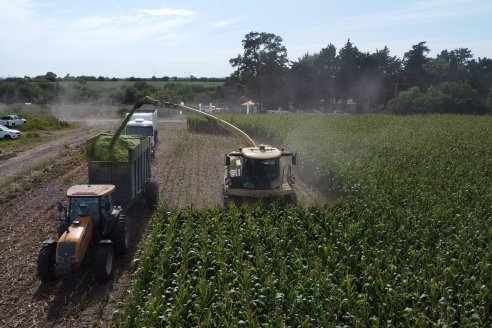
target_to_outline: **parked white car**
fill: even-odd
[[[327,113],[327,115],[332,116],[346,116],[351,114],[344,112],[340,110],[335,110],[335,111]]]
[[[24,119],[17,115],[5,115],[0,118],[0,125],[8,126],[14,128],[12,127],[20,126],[27,123],[27,120]]]
[[[21,134],[21,132],[17,130],[11,129],[5,126],[1,125],[0,126],[0,139],[18,139]]]

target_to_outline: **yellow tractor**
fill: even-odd
[[[111,196],[115,189],[115,185],[74,185],[67,191],[68,203],[68,209],[58,202],[58,209],[64,216],[60,223],[58,240],[49,240],[45,241],[38,257],[37,268],[39,278],[44,282],[52,281],[58,278],[68,278],[74,270],[79,268],[89,252],[94,249],[95,277],[97,281],[106,281],[110,279],[114,268],[114,256],[125,253],[130,245],[130,232],[127,218],[121,206],[113,206]]]
[[[253,203],[257,201],[262,201],[266,203],[279,202],[291,203],[297,200],[293,186],[295,179],[292,173],[292,169],[291,165],[296,165],[297,159],[297,155],[291,152],[287,152],[281,147],[280,149],[265,145],[260,145],[251,147],[240,147],[238,151],[234,151],[226,155],[225,160],[225,172],[222,192],[224,205],[227,206],[230,202],[238,205],[248,203]],[[291,157],[291,162],[286,161],[283,157]]]

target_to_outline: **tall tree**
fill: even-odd
[[[331,42],[328,46],[322,49],[321,50],[317,59],[317,66],[318,68],[316,76],[317,76],[316,86],[317,94],[320,100],[323,100],[325,104],[331,102],[335,96],[335,78],[339,69],[339,61],[337,55],[337,49]]]
[[[340,49],[338,56],[339,69],[335,79],[335,88],[336,98],[345,101],[350,97],[353,91],[352,89],[360,74],[359,65],[359,60],[361,55],[357,47],[352,44],[349,39],[343,48]]]
[[[55,73],[51,72],[47,72],[44,77],[47,81],[54,82],[56,82],[57,78],[57,75]]]
[[[409,87],[416,86],[424,90],[430,83],[429,79],[429,75],[425,68],[425,64],[429,61],[427,54],[431,51],[426,45],[426,41],[423,41],[415,45],[412,46],[412,50],[410,50],[404,54],[404,61],[403,82],[405,87]]]
[[[307,53],[302,57],[298,59],[298,61],[292,63],[290,71],[289,82],[288,84],[292,91],[291,93],[291,102],[296,104],[296,107],[300,107],[307,106],[311,108],[316,107],[320,99],[315,89],[316,87],[316,77],[318,68],[317,65],[319,54],[311,55]]]
[[[469,76],[466,66],[467,62],[473,57],[470,50],[466,48],[459,48],[452,51],[444,50],[434,58],[430,58],[425,67],[430,75],[431,83],[435,85],[445,82],[450,81],[456,82],[460,81],[462,82],[468,80]]]
[[[282,102],[282,89],[284,74],[286,70],[288,61],[286,48],[282,44],[282,38],[271,33],[266,33],[250,32],[245,37],[242,42],[244,50],[243,54],[231,59],[230,64],[237,69],[233,74],[244,84],[246,88],[247,96],[254,98],[268,107],[272,107]]]
[[[492,88],[492,59],[484,57],[477,60],[474,59],[467,62],[467,68],[470,76],[469,78],[471,86],[478,91],[480,97],[483,99],[487,97]]]

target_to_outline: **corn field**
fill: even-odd
[[[342,116],[225,116],[228,121],[262,138],[284,144],[299,154],[301,169],[310,171],[326,189],[339,195],[334,203],[305,208],[301,205],[281,208],[260,205],[254,208],[237,208],[198,210],[191,208],[169,211],[163,206],[156,219],[132,287],[130,296],[116,319],[116,325],[123,327],[177,326],[314,327],[385,327],[389,326],[442,327],[483,327],[492,325],[492,117],[467,116]]]

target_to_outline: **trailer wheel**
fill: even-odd
[[[97,247],[95,255],[95,279],[99,282],[107,282],[111,277],[113,273],[114,269],[114,253],[113,248],[111,244],[102,244]]]
[[[288,196],[288,201],[292,204],[296,204],[297,202],[297,195],[295,194],[291,194],[293,195]]]
[[[37,272],[39,277],[42,282],[47,283],[55,280],[56,278],[55,271],[54,267],[56,262],[56,244],[50,244],[48,245],[44,245],[41,250],[38,256],[37,265]]]
[[[115,255],[121,255],[126,253],[130,247],[130,233],[128,217],[124,214],[121,214],[118,218],[111,232],[111,241],[113,242]]]
[[[150,181],[146,184],[145,189],[145,197],[146,203],[149,208],[154,208],[159,202],[159,183],[156,181]]]

